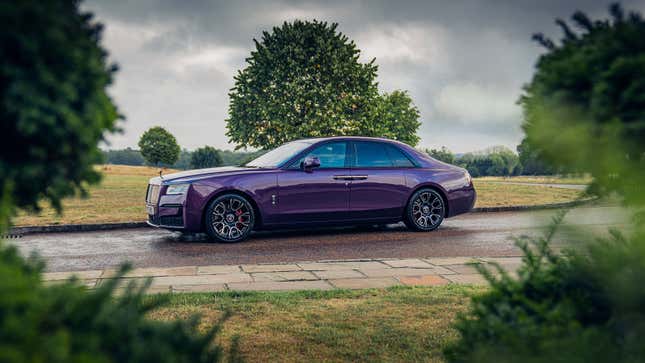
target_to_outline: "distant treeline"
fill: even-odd
[[[478,152],[456,155],[446,148],[425,150],[427,153],[434,158],[448,163],[460,166],[468,170],[472,177],[489,176],[541,175],[549,175],[573,172],[565,170],[557,170],[539,160],[538,155],[527,147],[524,141],[517,148],[517,153],[503,146],[497,146]]]
[[[517,153],[503,146],[496,146],[481,151],[456,155],[446,148],[425,150],[430,156],[439,160],[466,168],[473,177],[486,176],[542,175],[549,175],[568,172],[563,170],[557,170],[541,162],[534,153],[529,150],[524,142],[517,147]],[[137,166],[148,165],[138,149],[128,148],[124,149],[103,151],[103,163],[119,165],[128,165]],[[222,166],[228,166],[241,165],[261,155],[265,151],[245,152],[239,152],[227,150],[217,150],[222,160]],[[176,169],[191,169],[192,151],[182,150],[176,163],[172,165],[159,165]]]
[[[148,165],[138,149],[127,148],[126,149],[106,150],[102,150],[103,158],[102,162],[107,164],[124,165],[139,166]],[[238,152],[227,150],[217,150],[222,160],[222,166],[240,165],[245,163],[260,155],[264,151],[248,152]],[[176,163],[172,165],[160,165],[176,169],[190,169],[191,156],[193,152],[185,149],[180,152],[179,157]]]

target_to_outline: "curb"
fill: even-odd
[[[58,233],[81,232],[101,231],[106,230],[124,229],[148,227],[147,222],[123,222],[121,223],[86,224],[72,224],[56,225],[34,226],[13,227],[9,231],[8,235],[20,235],[42,233]]]
[[[120,229],[128,229],[150,227],[146,222],[124,222],[120,223],[88,224],[44,225],[46,226],[30,226],[14,227],[9,230],[8,236],[20,236],[29,234],[48,233],[61,233],[84,232],[100,231]],[[540,205],[492,207],[473,208],[469,213],[483,213],[502,212],[525,211],[554,209],[579,206],[596,200],[598,198],[591,198],[577,201]]]
[[[472,213],[502,212],[525,211],[555,209],[570,207],[574,207],[592,202],[599,198],[590,198],[568,202],[548,204],[538,205],[509,206],[495,207],[486,207],[474,208],[469,212]]]

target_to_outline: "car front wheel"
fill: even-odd
[[[436,191],[432,189],[422,189],[413,194],[406,208],[406,213],[404,221],[408,228],[417,231],[432,231],[439,227],[443,220],[445,215],[445,202],[441,195]]]
[[[254,210],[250,202],[240,195],[234,194],[226,194],[218,197],[210,203],[207,209],[205,221],[207,234],[216,241],[232,243],[241,241],[247,238],[253,228],[255,221],[255,215]]]

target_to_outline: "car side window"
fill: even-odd
[[[362,167],[366,168],[379,167],[392,167],[393,164],[385,148],[385,145],[381,143],[369,142],[355,142],[355,167],[361,168]]]
[[[401,168],[413,167],[415,166],[409,158],[400,150],[396,147],[392,145],[386,145],[386,150],[395,168],[396,167],[403,167]]]
[[[320,168],[344,168],[346,159],[347,146],[347,142],[331,142],[320,146],[314,149],[295,163],[291,165],[290,169],[298,169],[305,158],[311,156],[319,157],[320,163]]]

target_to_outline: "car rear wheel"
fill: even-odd
[[[207,234],[214,240],[227,243],[238,242],[246,239],[254,227],[255,219],[255,213],[253,207],[247,199],[237,194],[226,194],[218,197],[210,203],[207,209],[205,221]]]
[[[432,231],[439,227],[443,220],[445,215],[445,202],[441,195],[436,190],[430,189],[422,189],[413,194],[406,208],[406,213],[404,221],[408,228],[417,231]]]

